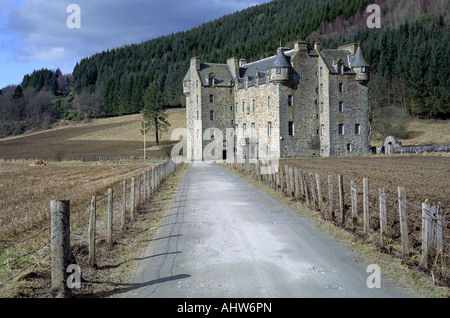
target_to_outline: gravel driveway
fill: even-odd
[[[193,163],[188,166],[185,176],[179,187],[176,200],[173,206],[162,219],[158,232],[139,261],[139,267],[135,279],[136,288],[127,297],[203,298],[216,297],[250,298],[335,297],[407,297],[406,293],[391,286],[381,277],[381,288],[368,288],[367,281],[372,272],[367,272],[368,265],[357,262],[353,254],[314,227],[308,220],[299,216],[292,210],[282,206],[268,195],[250,185],[244,180],[218,165],[205,163]]]

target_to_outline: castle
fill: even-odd
[[[321,49],[317,42],[312,49],[308,49],[306,42],[298,41],[293,49],[278,48],[276,55],[250,63],[243,59],[229,58],[226,64],[201,62],[197,56],[190,59],[190,67],[183,81],[183,91],[186,96],[187,136],[187,160],[218,159],[227,159],[238,156],[242,158],[259,158],[263,156],[282,158],[319,156],[324,157],[346,154],[359,154],[369,152],[368,110],[368,96],[369,66],[357,44],[350,44],[334,49]]]

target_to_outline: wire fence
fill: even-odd
[[[61,291],[55,292],[55,280],[67,279],[67,272],[55,265],[52,244],[61,237],[65,235],[69,237],[69,255],[64,255],[66,264],[83,264],[82,258],[93,258],[92,267],[98,266],[92,246],[110,249],[115,244],[114,237],[125,234],[128,228],[136,219],[137,214],[144,204],[150,202],[155,193],[159,190],[166,178],[177,170],[180,165],[168,161],[143,171],[133,178],[125,180],[109,189],[107,193],[97,196],[69,209],[67,214],[70,226],[66,229],[62,230],[52,223],[45,226],[36,233],[9,245],[0,247],[0,265],[3,270],[0,274],[0,297],[54,297]],[[55,276],[54,271],[65,274]],[[93,241],[91,235],[94,230]]]
[[[450,271],[449,267],[450,249],[450,222],[443,214],[443,208],[440,202],[435,202],[433,206],[427,198],[423,198],[422,206],[406,201],[406,189],[398,186],[398,193],[394,194],[385,192],[384,188],[371,184],[367,178],[360,180],[350,180],[341,175],[321,175],[313,171],[302,171],[295,166],[281,165],[272,173],[262,175],[261,171],[270,171],[270,167],[265,167],[261,161],[247,163],[235,163],[231,164],[233,168],[258,180],[283,193],[294,200],[305,204],[319,213],[325,219],[347,230],[360,239],[377,246],[384,252],[399,258],[408,265],[429,274],[435,283],[444,286],[450,286]]]

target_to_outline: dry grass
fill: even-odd
[[[86,163],[76,162],[66,163],[49,163],[43,166],[31,166],[27,163],[0,163],[0,245],[15,235],[30,229],[49,220],[49,212],[50,200],[65,199],[71,199],[71,206],[74,210],[78,206],[90,200],[92,196],[104,193],[110,187],[125,179],[133,177],[145,169],[149,167],[149,163],[129,162],[125,164],[117,163]]]
[[[16,137],[0,139],[0,159],[34,159],[55,160],[57,154],[61,153],[64,160],[79,160],[83,158],[91,158],[97,156],[126,157],[143,157],[143,136],[140,132],[141,126],[141,114],[103,119],[93,120],[89,123],[84,123],[57,128],[37,133]],[[168,111],[171,126],[168,132],[163,133],[160,147],[155,147],[155,138],[153,133],[147,132],[147,156],[153,158],[167,157],[163,148],[170,144],[170,139],[173,129],[186,127],[185,109],[172,109]]]
[[[425,120],[413,118],[409,122],[406,127],[409,137],[400,140],[404,146],[423,145],[446,145],[450,144],[450,120]],[[371,141],[372,146],[380,146],[384,140],[381,140],[375,136]]]
[[[111,140],[130,141],[143,141],[143,136],[140,131],[141,127],[141,122],[142,116],[139,114],[120,117],[117,117],[115,122],[129,122],[128,124],[114,127],[81,135],[71,139],[72,140],[92,140],[107,141]],[[186,108],[168,109],[168,120],[171,124],[167,132],[163,133],[160,139],[163,140],[170,140],[171,135],[173,130],[177,128],[186,128]],[[154,132],[147,132],[146,140],[150,142],[155,142],[155,137]],[[100,124],[104,123],[105,119],[99,119],[98,121],[94,121],[93,124]],[[122,117],[123,121],[119,121]]]

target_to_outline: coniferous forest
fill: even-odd
[[[394,107],[402,109],[411,115],[432,118],[450,118],[449,94],[450,78],[450,40],[448,20],[448,5],[438,0],[412,0],[408,2],[388,0],[375,2],[385,9],[382,14],[390,17],[390,24],[379,29],[370,29],[363,23],[356,25],[355,16],[361,17],[360,21],[365,21],[365,7],[375,1],[365,0],[276,0],[265,4],[255,6],[202,25],[191,30],[161,37],[138,44],[134,44],[98,53],[77,63],[71,75],[63,75],[58,71],[41,70],[25,76],[21,85],[22,95],[15,94],[16,87],[10,87],[0,90],[0,137],[23,132],[58,119],[80,120],[90,118],[137,113],[144,108],[144,92],[152,82],[157,82],[162,88],[164,106],[184,106],[184,97],[182,93],[182,80],[188,68],[190,57],[198,56],[204,61],[223,63],[230,57],[244,58],[250,61],[274,55],[280,43],[287,46],[300,39],[307,39],[311,47],[314,40],[320,41],[323,48],[335,48],[342,44],[353,42],[360,43],[367,61],[371,64],[372,74],[370,104],[374,112],[385,107]],[[41,106],[30,105],[29,100],[43,93]],[[354,23],[353,27],[342,31],[339,27]],[[410,5],[417,2],[416,8]]]

